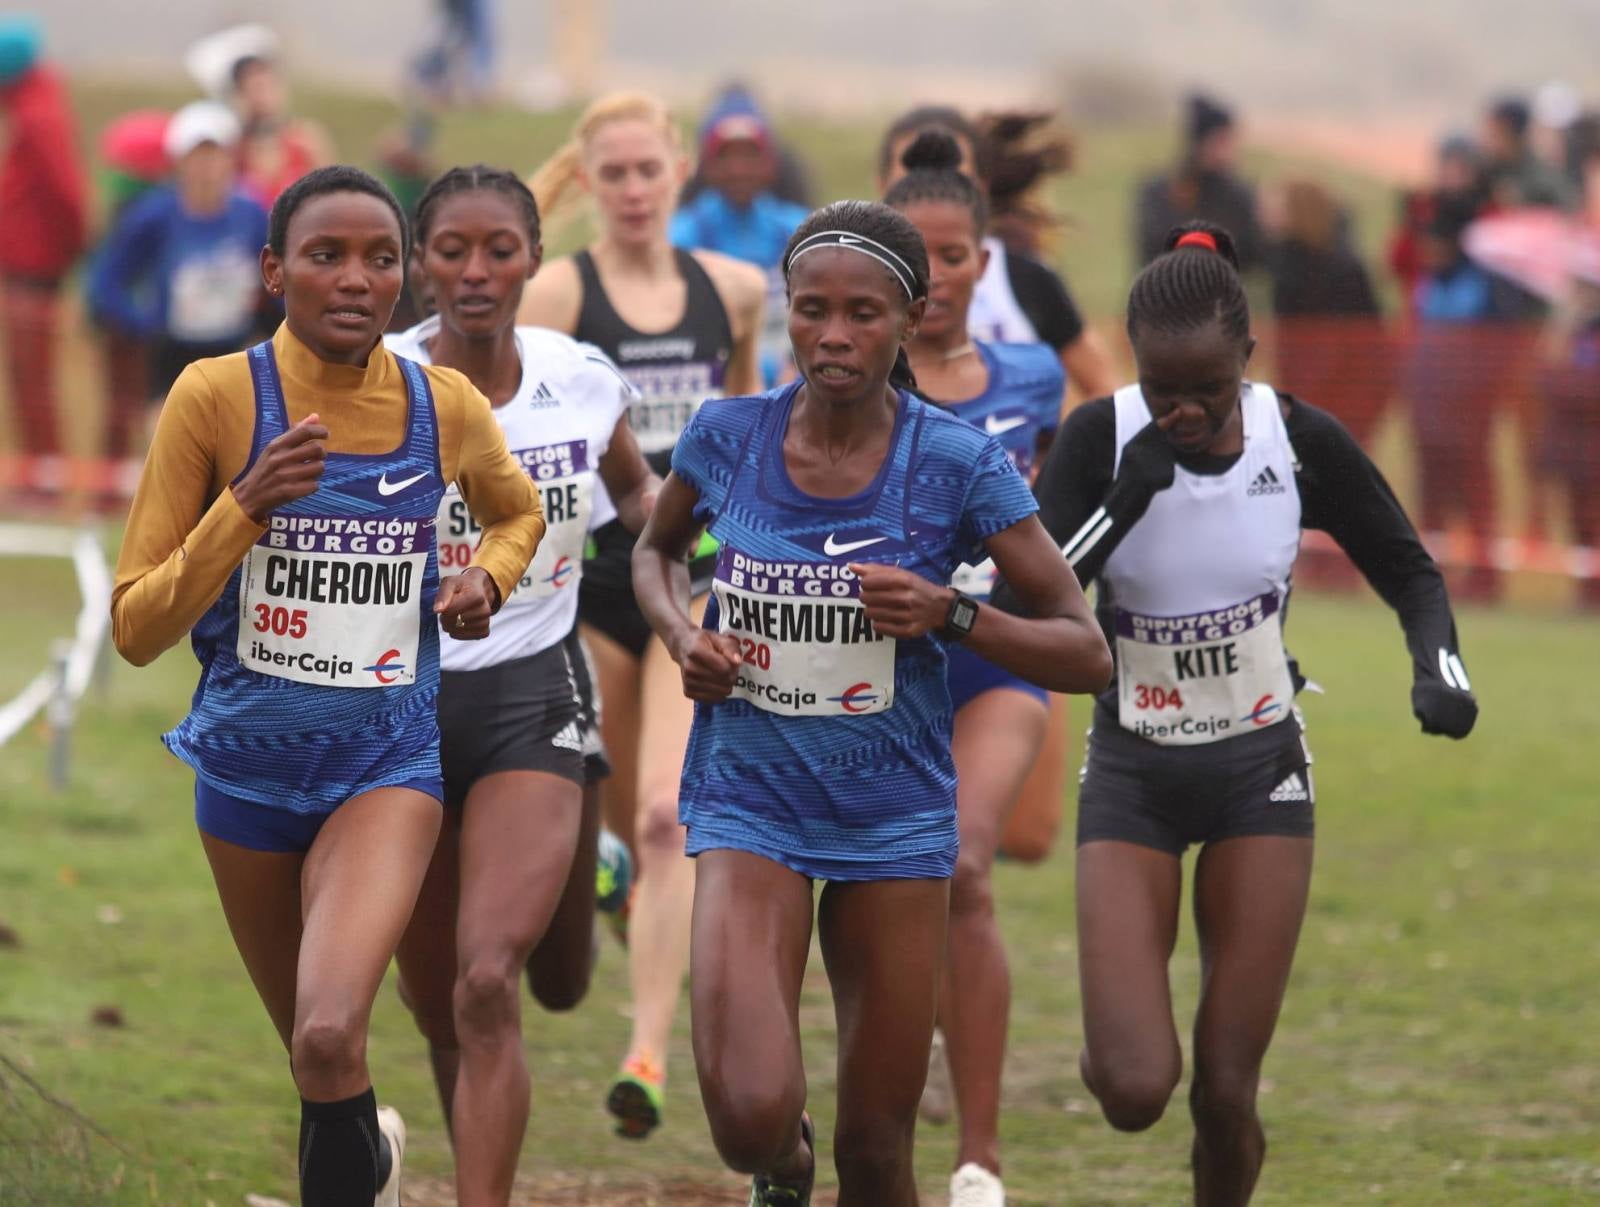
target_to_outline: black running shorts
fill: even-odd
[[[1116,839],[1180,855],[1191,845],[1253,835],[1313,836],[1314,828],[1314,790],[1310,756],[1297,715],[1261,731],[1192,747],[1160,745],[1124,730],[1099,709],[1089,735],[1080,783],[1077,844]]]
[[[508,771],[537,771],[553,774],[582,785],[585,781],[582,702],[577,681],[577,667],[565,641],[531,656],[472,671],[442,672],[438,704],[445,807],[461,808],[473,783],[491,774]]]

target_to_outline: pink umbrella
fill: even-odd
[[[1469,257],[1484,268],[1502,276],[1546,300],[1555,301],[1564,296],[1573,275],[1589,279],[1600,266],[1600,233],[1579,223],[1561,211],[1547,208],[1525,208],[1493,214],[1477,219],[1467,229],[1462,243]]]

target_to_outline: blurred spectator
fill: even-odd
[[[1485,161],[1486,184],[1490,197],[1496,205],[1507,208],[1522,206],[1568,207],[1573,202],[1573,193],[1561,169],[1535,154],[1529,134],[1531,115],[1528,104],[1516,96],[1497,100],[1485,114],[1481,137]]]
[[[288,88],[281,71],[278,38],[271,30],[259,25],[243,25],[224,30],[193,45],[185,57],[189,72],[214,99],[232,106],[243,131],[237,150],[241,187],[268,210],[281,192],[311,169],[332,162],[334,155],[330,140],[318,124],[290,116]]]
[[[1566,149],[1568,178],[1580,198],[1579,219],[1590,228],[1600,231],[1600,113],[1586,112],[1578,117],[1569,129]]]
[[[1420,288],[1425,272],[1423,247],[1436,211],[1443,206],[1455,212],[1476,216],[1487,204],[1482,161],[1476,146],[1469,136],[1457,132],[1444,138],[1437,148],[1433,180],[1428,188],[1402,194],[1398,227],[1390,240],[1387,259],[1391,270],[1399,280],[1409,313],[1413,314],[1421,295]]]
[[[267,237],[267,215],[261,206],[239,188],[236,156],[241,128],[231,111],[215,102],[197,101],[175,113],[166,131],[165,148],[174,165],[173,183],[152,190],[122,213],[97,254],[89,280],[89,302],[95,318],[107,328],[147,341],[151,354],[147,397],[160,400],[185,366],[195,359],[236,351],[247,343],[264,300],[258,257]]]
[[[1469,196],[1439,196],[1421,246],[1423,271],[1416,302],[1417,326],[1403,384],[1411,410],[1419,477],[1418,523],[1425,533],[1438,534],[1458,515],[1465,520],[1471,541],[1470,570],[1458,588],[1465,597],[1487,602],[1498,597],[1500,576],[1494,567],[1495,487],[1490,451],[1496,403],[1516,369],[1515,333],[1503,326],[1508,318],[1499,281],[1465,256],[1461,237],[1476,213]]]
[[[1188,99],[1184,153],[1175,171],[1147,179],[1138,192],[1135,219],[1136,244],[1141,265],[1159,256],[1170,229],[1195,217],[1221,225],[1233,235],[1242,272],[1261,266],[1264,251],[1253,189],[1237,175],[1238,137],[1233,113],[1203,94]]]
[[[64,84],[52,66],[42,60],[40,33],[31,17],[0,17],[0,111],[4,115],[5,139],[0,155],[0,320],[4,326],[10,396],[25,454],[48,455],[60,452],[54,362],[62,281],[86,245],[86,181],[77,153],[76,125]]]
[[[1380,320],[1380,310],[1368,272],[1350,245],[1348,217],[1332,194],[1316,181],[1294,178],[1270,194],[1262,216],[1273,239],[1269,260],[1276,331],[1276,382],[1291,392],[1335,413],[1363,445],[1367,445],[1392,389],[1388,341]]]
[[[805,207],[783,200],[772,192],[779,171],[772,132],[764,116],[746,96],[724,101],[702,126],[699,156],[703,188],[674,214],[669,231],[673,244],[686,250],[709,249],[752,263],[767,273],[768,293],[761,347],[763,378],[770,386],[792,374],[783,276],[779,265],[790,237],[809,212]]]
[[[1380,310],[1365,266],[1349,245],[1349,218],[1332,194],[1320,183],[1304,178],[1287,181],[1282,187],[1280,197],[1279,229],[1271,232],[1275,237],[1270,256],[1274,313],[1277,317],[1324,316],[1376,316]]]
[[[1564,80],[1550,80],[1540,87],[1535,94],[1531,109],[1532,122],[1529,139],[1532,152],[1547,164],[1564,174],[1567,168],[1567,139],[1573,124],[1581,114],[1581,102],[1574,88]]]
[[[447,104],[461,100],[478,103],[488,99],[493,89],[495,46],[491,0],[437,0],[435,28],[432,40],[413,62],[412,70],[415,83],[437,104]]]
[[[1573,267],[1570,296],[1555,312],[1548,327],[1540,383],[1545,404],[1543,428],[1539,445],[1538,469],[1566,498],[1572,530],[1572,543],[1592,549],[1600,548],[1600,246],[1591,239],[1580,253]],[[1600,610],[1600,578],[1579,579],[1578,604],[1587,610]]]
[[[157,110],[137,110],[113,120],[101,133],[98,146],[103,167],[101,192],[108,202],[109,222],[113,227],[132,204],[165,181],[172,168],[164,145],[171,114]],[[102,323],[100,331],[106,404],[106,435],[102,454],[113,462],[127,460],[133,452],[133,426],[149,398],[149,369],[146,342],[139,335]],[[125,501],[115,490],[107,490],[105,500],[108,508],[120,509]]]
[[[778,137],[767,121],[776,168],[769,192],[779,199],[802,207],[809,211],[813,204],[810,172],[800,157],[782,138]],[[764,113],[751,90],[741,82],[729,82],[717,93],[698,132],[698,140],[703,145],[710,127],[725,112],[753,112],[766,121]],[[679,200],[680,207],[687,207],[710,183],[705,179],[703,162],[696,169],[682,191]]]

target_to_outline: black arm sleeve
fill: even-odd
[[[1074,343],[1083,335],[1085,325],[1082,315],[1059,275],[1045,264],[1029,256],[1007,252],[1005,265],[1012,290],[1020,307],[1033,326],[1040,340],[1059,352]]]
[[[1087,586],[1098,576],[1107,559],[1148,507],[1154,492],[1150,488],[1123,479],[1113,483],[1116,436],[1114,401],[1108,397],[1087,403],[1071,411],[1042,465],[1034,488],[1040,507],[1039,518],[1073,568],[1081,584]],[[996,606],[1019,615],[1025,611],[1002,579],[997,585],[991,600]]]
[[[1398,615],[1413,660],[1414,682],[1438,682],[1459,690],[1467,690],[1452,611],[1442,576],[1382,474],[1340,422],[1329,413],[1289,397],[1288,433],[1301,467],[1297,477],[1302,500],[1302,526],[1327,532],[1344,550],[1379,595]]]

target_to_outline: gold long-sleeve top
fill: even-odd
[[[182,638],[221,594],[230,576],[265,530],[242,510],[229,487],[250,458],[256,411],[253,382],[245,353],[193,362],[178,378],[166,399],[132,507],[117,565],[112,603],[113,641],[123,656],[136,665],[145,665]],[[489,572],[506,600],[525,571],[546,528],[539,496],[526,472],[511,457],[487,399],[458,371],[426,366],[436,410],[441,465],[447,482],[455,481],[484,534],[471,564]],[[273,339],[289,423],[294,425],[315,412],[329,431],[329,453],[375,454],[401,446],[408,409],[405,379],[392,354],[379,344],[364,368],[321,361],[283,325]]]

